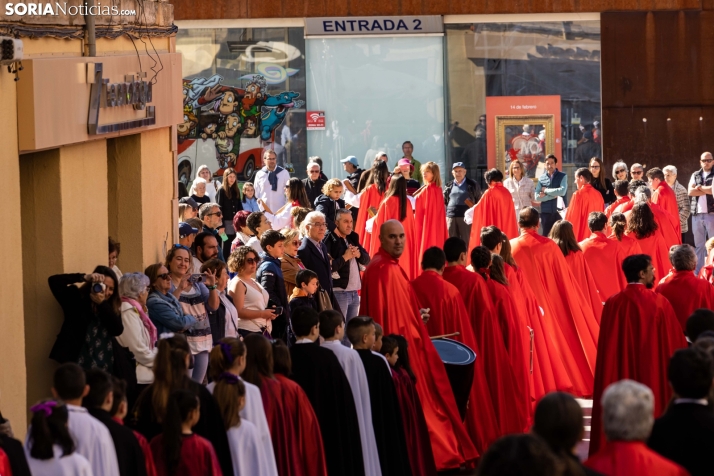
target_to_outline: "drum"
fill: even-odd
[[[465,418],[468,401],[474,378],[474,371],[476,356],[475,352],[463,343],[447,338],[440,338],[432,341],[445,366],[447,373],[455,398],[462,420]]]

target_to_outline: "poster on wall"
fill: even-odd
[[[496,167],[506,173],[511,162],[517,160],[523,164],[527,177],[536,178],[545,172],[544,163],[546,155],[554,154],[562,164],[561,143],[561,111],[560,96],[500,96],[502,97],[486,97],[487,133],[487,146],[488,168]]]
[[[307,130],[325,130],[326,126],[326,120],[324,111],[306,111],[306,126]]]

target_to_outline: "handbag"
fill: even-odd
[[[315,296],[318,309],[318,312],[329,310],[333,310],[332,303],[329,295],[327,291],[321,287],[317,291]]]

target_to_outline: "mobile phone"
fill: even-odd
[[[189,283],[194,284],[199,283],[203,281],[203,275],[201,274],[193,274],[188,278]]]
[[[283,307],[281,306],[276,306],[278,307],[273,308],[273,312],[274,311],[276,316],[278,316],[282,314],[283,312]]]

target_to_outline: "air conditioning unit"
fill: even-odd
[[[0,37],[0,65],[7,65],[23,60],[23,44],[22,40],[8,37]]]

